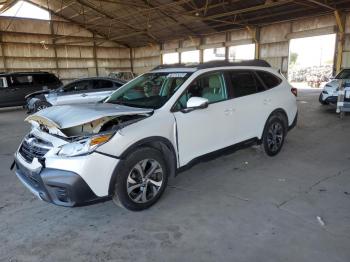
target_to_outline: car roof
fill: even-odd
[[[53,73],[42,71],[38,71],[40,72],[0,72],[0,75],[4,76],[5,75],[34,75],[41,74],[39,75],[45,74],[49,74],[54,75]]]
[[[226,67],[265,67],[271,68],[271,65],[267,62],[264,60],[257,59],[253,60],[247,60],[236,62],[222,61],[213,61],[202,63],[182,64],[160,65],[154,68],[152,71],[174,72],[178,71],[185,72],[194,72],[203,69],[215,68]]]
[[[92,81],[93,80],[106,80],[119,83],[126,83],[126,81],[123,81],[118,79],[107,77],[88,77],[84,78],[80,78],[72,81],[67,84],[71,83],[84,80]]]

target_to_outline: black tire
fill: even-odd
[[[271,116],[270,116],[265,125],[265,126],[262,139],[262,145],[265,153],[269,156],[274,156],[278,154],[281,150],[282,149],[287,132],[286,123],[288,123],[287,119],[281,114],[275,114]]]
[[[52,106],[51,104],[45,101],[38,100],[40,101],[35,102],[34,107],[34,112],[36,112],[40,111],[44,109]]]
[[[323,100],[322,99],[322,92],[319,97],[319,102],[323,105],[328,105],[329,103]]]
[[[157,202],[163,193],[167,185],[169,170],[168,166],[161,153],[159,150],[153,148],[143,147],[129,154],[123,162],[123,164],[118,167],[116,173],[116,182],[114,186],[112,198],[114,203],[119,206],[134,211],[140,211],[148,208]],[[156,195],[152,190],[157,187],[153,184],[149,182],[145,182],[138,181],[135,184],[130,184],[129,180],[131,175],[136,175],[140,177],[138,172],[134,172],[140,169],[135,168],[142,162],[148,160],[153,161],[150,165],[157,161],[162,171],[162,184],[159,186]],[[135,202],[138,197],[142,194],[142,199],[137,200],[143,201],[143,191],[149,192],[148,193],[153,196],[146,202]],[[130,185],[138,185],[143,183],[148,184],[134,189],[128,193],[128,190],[134,186],[127,187]],[[159,177],[160,173],[153,173]],[[136,182],[136,178],[135,177],[131,179]],[[134,200],[131,198],[135,196]]]

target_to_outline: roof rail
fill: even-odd
[[[222,60],[206,62],[205,63],[179,64],[181,63],[166,65],[167,64],[160,65],[154,68],[153,70],[165,69],[172,68],[193,68],[202,69],[215,67],[236,66],[248,66],[267,67],[271,67],[271,66],[267,61],[258,59],[254,59],[256,60],[244,60],[235,62],[223,61]]]

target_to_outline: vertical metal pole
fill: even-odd
[[[344,46],[345,36],[345,18],[343,14],[341,14],[337,9],[334,13],[337,25],[338,30],[337,35],[337,48],[336,71],[337,75],[341,70],[342,64],[342,59]]]
[[[133,57],[133,49],[131,48],[129,48],[130,52],[130,67],[132,74],[134,72]]]
[[[199,50],[199,63],[203,63],[204,61],[204,50],[200,47]],[[202,36],[200,39],[200,46],[202,45],[204,44],[204,39]]]
[[[97,49],[96,51],[97,46],[96,45],[95,35],[93,32],[93,57],[95,66],[95,70],[96,76],[99,76],[98,62],[97,59]]]
[[[227,41],[228,43],[231,39],[230,38],[230,35],[231,37],[230,32],[226,32],[225,41],[225,61],[229,61],[229,46],[227,46]]]
[[[55,65],[58,77],[59,77],[59,66],[57,52],[56,44],[55,33],[53,25],[53,22],[51,18],[49,22],[50,26],[50,31],[52,39],[52,43],[54,51],[54,53]],[[50,15],[52,18],[52,14],[50,11]]]
[[[6,72],[8,71],[7,66],[6,55],[4,53],[4,47],[3,49],[4,44],[2,40],[2,37],[3,33],[0,33],[0,44],[1,52],[1,56],[3,60],[4,70]]]

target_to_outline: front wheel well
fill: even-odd
[[[283,121],[285,130],[288,131],[289,123],[288,117],[284,109],[280,108],[278,108],[271,112],[271,113],[266,120],[265,123],[264,127],[261,134],[260,138],[258,142],[258,144],[261,144],[262,142],[262,138],[267,124],[269,119],[273,116],[277,116]]]
[[[120,162],[116,167],[113,173],[110,183],[109,190],[109,194],[112,194],[114,186],[117,180],[119,167],[123,164],[123,160],[135,151],[141,148],[152,148],[157,150],[161,152],[167,164],[169,172],[169,178],[175,177],[177,166],[177,161],[176,152],[172,144],[168,139],[161,137],[150,137],[141,140],[135,143],[122,153],[120,157]]]

